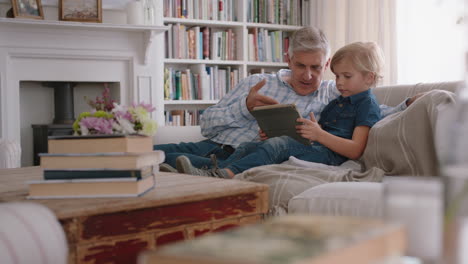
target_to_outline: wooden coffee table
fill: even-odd
[[[28,200],[45,205],[54,212],[65,230],[70,250],[69,263],[135,263],[138,253],[146,249],[153,249],[159,246],[176,241],[193,238],[208,233],[259,221],[268,209],[268,186],[263,184],[171,173],[159,173],[156,177],[156,188],[139,198],[56,199]],[[27,180],[42,179],[42,171],[38,166],[14,169],[0,169],[0,202],[25,201],[28,194]]]

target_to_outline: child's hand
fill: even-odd
[[[420,97],[428,92],[422,92],[420,93],[419,93],[415,95],[406,101],[406,105],[409,106]]]
[[[268,137],[260,128],[259,131],[260,140],[263,141],[268,139]]]
[[[303,137],[308,139],[312,141],[318,141],[319,136],[323,130],[322,129],[316,120],[314,115],[311,111],[310,116],[310,120],[308,119],[303,118],[299,118],[295,121],[302,123],[302,125],[297,125],[296,128],[298,133]]]

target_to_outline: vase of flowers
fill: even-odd
[[[101,97],[98,97],[94,100],[88,100],[88,105],[90,105],[92,109],[91,111],[81,113],[73,124],[74,135],[90,135],[123,134],[123,135],[136,134],[150,136],[154,135],[157,129],[157,123],[151,118],[150,113],[156,109],[150,104],[146,104],[143,102],[129,106],[121,105],[111,99],[110,90],[106,85]]]

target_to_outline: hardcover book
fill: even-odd
[[[295,105],[293,104],[274,104],[276,105],[271,105],[256,107],[252,110],[251,114],[255,117],[257,121],[259,126],[266,135],[270,138],[282,136],[287,135],[305,145],[310,145],[310,140],[303,137],[297,133],[296,129],[296,125],[300,124],[296,120],[301,117]]]
[[[310,216],[290,215],[275,218],[269,221],[255,225],[243,227],[224,232],[204,236],[197,239],[169,245],[158,250],[145,252],[139,259],[139,264],[148,264],[152,263],[165,264],[183,263],[202,264],[226,263],[233,264],[294,264],[298,263],[329,264],[344,263],[369,264],[401,257],[405,249],[405,234],[402,226],[386,223],[376,220],[330,216]]]
[[[66,153],[62,154],[48,153],[40,153],[40,166],[44,169],[100,169],[104,168],[111,169],[124,169],[131,170],[140,169],[147,166],[153,166],[162,163],[165,157],[164,152],[159,150],[155,151],[140,153],[121,153],[117,152],[99,153]]]
[[[141,179],[154,174],[159,171],[159,165],[153,166],[146,166],[140,169],[133,170],[121,169],[105,169],[107,168],[99,169],[47,169],[43,171],[43,178],[46,180],[57,180],[80,179],[95,179],[118,178],[134,178]]]
[[[132,178],[91,179],[56,180],[52,180],[32,181],[28,182],[29,186],[29,194],[28,199],[46,199],[55,198],[59,199],[64,198],[95,198],[118,197],[136,197],[141,195],[153,188],[155,184],[155,177],[152,175],[142,179]]]
[[[153,150],[153,146],[152,137],[137,135],[99,135],[77,136],[60,136],[48,137],[48,153],[90,153],[113,152],[149,152]]]

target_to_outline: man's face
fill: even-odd
[[[292,75],[289,81],[295,92],[300,95],[307,95],[317,90],[322,80],[325,71],[329,64],[329,60],[326,60],[325,55],[319,51],[314,52],[295,52],[291,58],[288,63],[289,67],[292,72]]]

